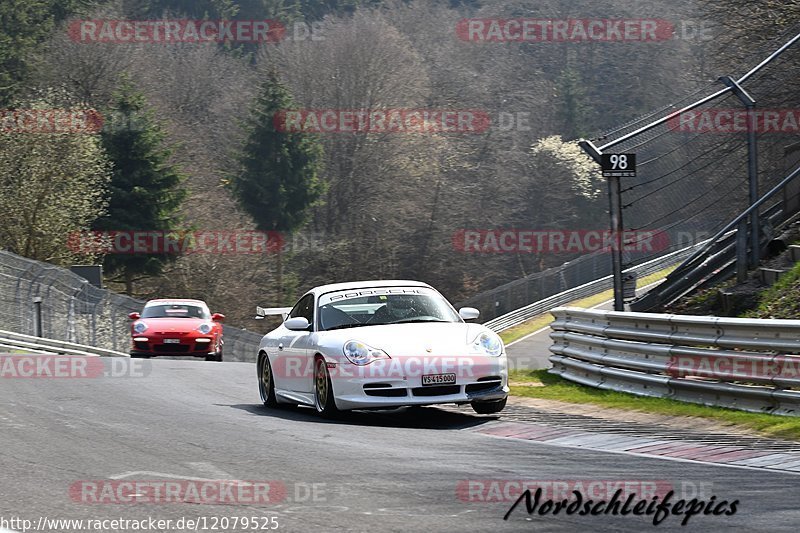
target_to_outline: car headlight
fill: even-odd
[[[212,325],[207,323],[202,323],[197,329],[200,333],[205,334],[206,334],[210,333],[212,329]]]
[[[133,328],[135,332],[140,334],[147,330],[148,328],[146,324],[142,322],[136,322],[133,327]]]
[[[389,359],[390,357],[384,351],[373,348],[361,342],[353,340],[350,340],[344,344],[343,351],[346,358],[352,363],[361,366],[366,365],[378,359]]]
[[[481,332],[475,340],[473,344],[477,350],[491,356],[499,356],[502,352],[502,342],[496,334],[488,332]]]

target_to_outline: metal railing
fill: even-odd
[[[21,334],[14,332],[0,330],[0,348],[8,350],[16,350],[27,352],[66,355],[112,357],[130,357],[127,353],[68,342]]]
[[[556,307],[612,289],[613,277],[609,275],[604,277],[540,300],[488,321],[483,324],[496,332],[501,332],[549,311]],[[704,243],[697,244],[671,253],[626,270],[625,273],[635,273],[638,278],[653,274],[683,261]]]
[[[611,264],[608,254],[600,250],[577,258],[561,265],[544,270],[479,293],[457,303],[456,307],[473,307],[479,310],[483,319],[494,319],[525,306],[530,305],[549,297],[603,278],[611,273]]]
[[[800,165],[750,207],[736,217],[693,253],[674,271],[667,277],[664,283],[631,304],[631,309],[635,311],[646,311],[657,310],[672,303],[688,293],[731,277],[739,270],[740,277],[739,281],[745,281],[746,271],[746,242],[750,229],[747,224],[747,218],[774,196],[781,192],[785,192],[787,188],[800,174]],[[773,228],[769,234],[760,233],[759,248],[766,248],[774,233],[778,233],[797,218],[797,212],[787,207],[789,203],[785,199],[769,208],[758,217],[760,221],[759,226]]]
[[[800,354],[800,337],[800,320],[769,320],[673,315],[559,308],[553,310],[551,360],[554,366],[549,372],[578,383],[597,388],[756,412],[800,416]]]

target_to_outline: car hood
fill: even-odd
[[[187,332],[195,330],[203,323],[211,323],[210,320],[195,318],[172,318],[167,317],[163,318],[146,318],[138,320],[144,322],[152,331],[159,332]]]
[[[318,335],[321,344],[333,350],[339,350],[348,340],[356,340],[382,350],[392,357],[399,356],[419,356],[423,355],[454,356],[467,354],[467,348],[481,332],[490,331],[486,327],[479,324],[457,323],[418,323],[416,324],[394,324],[353,328],[321,332]]]

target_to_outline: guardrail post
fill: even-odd
[[[34,312],[34,333],[36,337],[43,337],[42,305],[42,299],[39,295],[33,298]]]

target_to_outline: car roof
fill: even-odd
[[[175,304],[190,304],[197,305],[206,306],[205,302],[201,300],[193,299],[171,298],[166,298],[162,299],[155,299],[148,301],[145,305],[145,307],[152,305]]]
[[[344,290],[362,289],[366,288],[387,287],[407,286],[433,288],[429,285],[423,282],[408,280],[374,280],[370,281],[361,281],[331,284],[319,286],[312,289],[305,294],[312,293],[318,296],[322,294]]]

